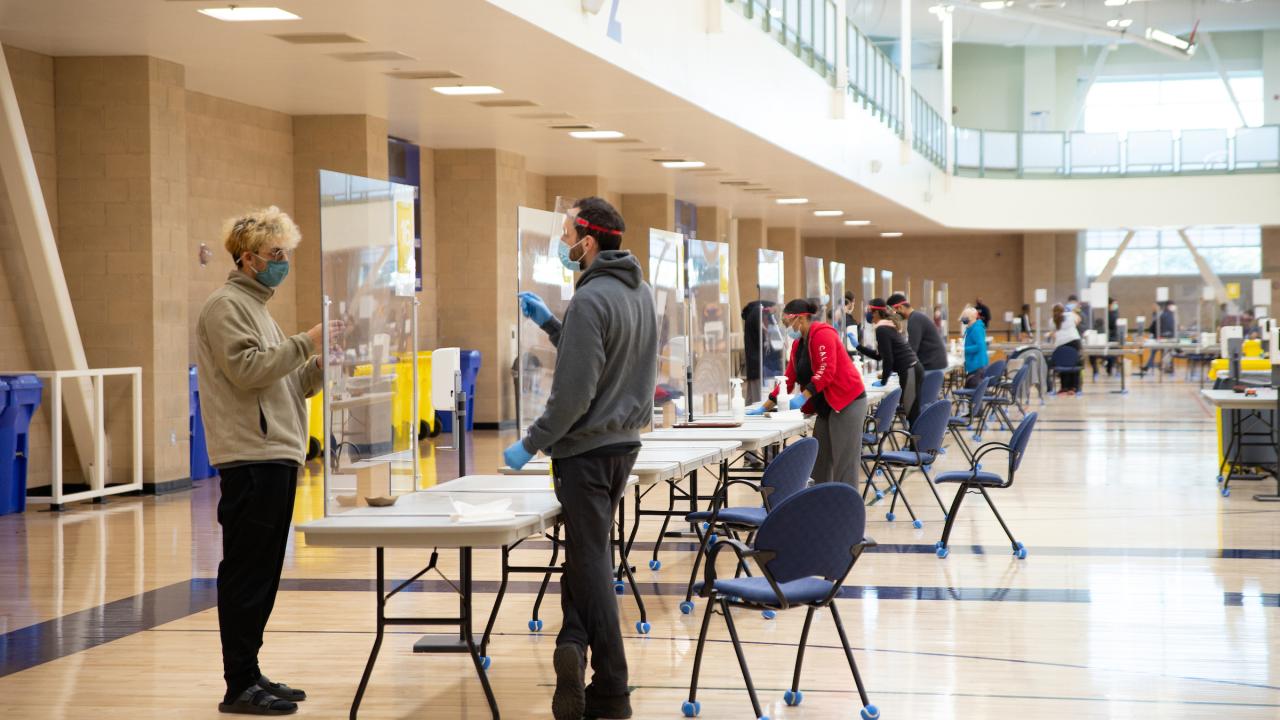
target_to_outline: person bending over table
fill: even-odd
[[[948,365],[946,347],[939,330],[934,326],[931,320],[922,313],[915,311],[907,297],[901,293],[892,293],[886,303],[905,320],[907,341],[911,349],[916,355],[924,370],[945,370]]]
[[[819,443],[819,450],[812,477],[817,484],[834,480],[857,486],[863,427],[867,414],[868,402],[861,376],[844,349],[839,334],[833,326],[814,320],[818,308],[808,299],[792,299],[784,308],[783,321],[793,342],[790,359],[785,370],[789,392],[794,394],[789,407],[817,416],[813,434]],[[751,409],[747,414],[760,415],[775,408],[779,388],[775,389],[761,406]]]
[[[901,332],[902,318],[880,298],[874,298],[867,304],[874,323],[876,343],[876,350],[860,345],[858,349],[859,354],[881,361],[881,376],[876,386],[882,386],[891,375],[897,374],[902,393],[900,407],[905,408],[908,422],[912,424],[919,412],[918,390],[923,380],[923,368]]]
[[[519,294],[520,311],[547,332],[557,351],[551,391],[543,414],[531,425],[525,437],[504,450],[506,465],[519,470],[540,450],[551,456],[555,490],[562,507],[566,541],[566,557],[561,585],[562,624],[552,661],[558,679],[551,706],[555,720],[580,720],[584,718],[631,718],[627,669],[613,582],[611,535],[612,522],[640,447],[640,431],[651,424],[657,369],[657,323],[652,293],[636,257],[621,248],[625,225],[621,214],[602,198],[590,197],[578,201],[567,215],[559,250],[561,263],[572,272],[581,272],[562,322],[535,293]],[[588,647],[593,674],[591,685],[583,687]]]
[[[197,363],[200,394],[210,461],[219,470],[221,495],[216,516],[221,527],[223,556],[217,573],[217,606],[226,691],[218,710],[224,714],[291,715],[306,693],[268,679],[259,669],[258,654],[277,593],[289,535],[298,471],[304,463],[309,436],[305,399],[320,391],[324,377],[321,363],[322,325],[287,338],[265,307],[289,272],[289,257],[301,238],[297,227],[287,214],[272,206],[230,222],[223,242],[235,265],[225,284],[207,299],[197,322]],[[342,330],[340,322],[329,323],[333,343]]]

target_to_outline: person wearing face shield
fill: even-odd
[[[290,254],[300,241],[299,231],[289,216],[272,206],[229,222],[223,242],[235,265],[226,282],[207,299],[197,322],[197,364],[201,405],[210,461],[219,470],[221,495],[216,514],[222,529],[223,557],[217,572],[217,605],[226,692],[218,710],[226,714],[291,715],[306,693],[268,679],[258,666],[258,654],[277,591],[289,536],[298,471],[304,463],[308,442],[306,399],[322,389],[322,325],[287,338],[267,310],[267,303],[288,274]],[[329,328],[331,342],[338,342],[343,323],[333,321]]]
[[[557,678],[551,709],[556,720],[631,717],[627,664],[620,631],[617,598],[613,588],[611,528],[628,477],[640,448],[640,432],[651,424],[657,369],[657,322],[652,292],[635,257],[621,247],[625,225],[622,216],[606,201],[592,196],[578,201],[567,215],[559,255],[564,268],[580,273],[563,320],[556,318],[536,293],[520,293],[521,312],[547,332],[557,351],[552,387],[544,412],[531,426],[524,437],[503,451],[507,466],[520,469],[540,450],[551,457],[555,491],[562,506],[567,556],[561,582],[562,625],[552,660]],[[583,686],[588,649],[593,675],[590,685]]]
[[[863,426],[867,413],[868,403],[862,377],[845,350],[838,332],[831,325],[814,320],[819,308],[807,299],[792,299],[784,307],[783,322],[793,342],[789,361],[785,370],[788,392],[792,394],[791,409],[801,409],[805,414],[816,415],[814,434],[819,443],[819,450],[812,477],[816,483],[836,481],[857,486]],[[779,389],[775,388],[768,400],[748,413],[758,415],[776,408]]]
[[[905,323],[901,316],[881,298],[874,298],[867,303],[875,324],[876,349],[872,350],[864,346],[858,346],[858,352],[881,362],[880,386],[886,383],[891,375],[897,375],[902,393],[899,408],[904,409],[908,423],[913,423],[920,410],[918,390],[923,381],[924,369],[902,333]]]

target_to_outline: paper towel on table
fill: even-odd
[[[473,504],[451,499],[455,511],[450,517],[451,521],[458,523],[488,522],[514,519],[515,513],[510,509],[511,499],[502,499],[482,504]]]

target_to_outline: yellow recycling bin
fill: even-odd
[[[395,379],[393,390],[392,420],[396,435],[396,447],[404,447],[411,431],[413,410],[412,399],[412,369],[408,361],[400,361],[394,364]],[[415,440],[438,436],[441,427],[430,402],[431,380],[431,351],[422,351],[417,354],[419,378],[418,398],[420,419]],[[324,449],[323,393],[318,393],[308,401],[309,444],[307,458],[313,459],[319,456]],[[356,366],[354,376],[366,377],[372,374],[372,365]]]

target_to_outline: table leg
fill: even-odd
[[[493,720],[499,720],[500,716],[498,706],[481,659],[481,653],[479,652],[473,637],[471,617],[473,600],[472,573],[472,548],[463,546],[460,550],[460,614],[461,620],[460,629],[462,639],[466,644],[490,708]]]
[[[376,585],[375,590],[377,598],[376,613],[376,637],[350,709],[349,720],[356,720],[360,704],[369,682],[373,668],[379,653],[384,636],[385,620],[385,598],[383,594],[384,582],[384,550],[381,546],[376,551]]]

